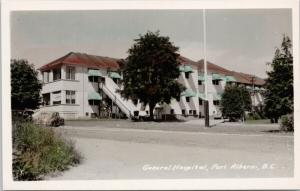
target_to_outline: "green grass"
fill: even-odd
[[[247,124],[271,124],[270,119],[260,119],[256,120],[252,119],[251,120],[249,119],[244,122]]]
[[[44,128],[34,124],[30,122],[19,122],[13,125],[13,175],[15,180],[38,180],[42,179],[45,174],[56,171],[61,171],[65,170],[69,168],[69,166],[74,165],[80,162],[81,157],[74,148],[74,144],[70,141],[65,139],[61,136],[57,135],[52,128]]]

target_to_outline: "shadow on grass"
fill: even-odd
[[[147,119],[137,120],[133,119],[130,121],[135,122],[155,122],[160,123],[165,122],[169,123],[176,122],[186,122],[186,120],[179,119],[165,120],[153,120]]]
[[[260,132],[269,133],[278,133],[287,134],[291,134],[294,132],[292,131],[286,131],[278,129],[274,130],[265,130]]]

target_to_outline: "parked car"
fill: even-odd
[[[34,112],[34,111],[30,109],[27,109],[23,110],[12,110],[12,116],[14,120],[22,119],[23,120],[28,121],[32,121],[32,116]]]
[[[58,127],[59,126],[64,125],[64,119],[61,117],[60,117],[58,112],[40,112],[35,115],[33,115],[33,121],[38,124],[48,126]]]
[[[221,112],[219,111],[216,112],[218,113],[214,113],[213,117],[214,115],[214,119],[222,119],[223,117]]]

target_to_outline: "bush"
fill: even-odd
[[[295,131],[294,130],[294,120],[293,115],[286,115],[281,117],[281,122],[280,127],[282,131],[291,132]]]
[[[224,92],[221,99],[221,110],[224,117],[229,118],[229,121],[237,121],[240,119],[244,118],[244,115],[246,111],[250,111],[251,109],[251,98],[249,93],[246,89],[245,87],[241,87],[236,85],[227,85],[225,88]]]
[[[247,114],[246,119],[247,120],[257,120],[262,119],[258,113],[254,112],[252,113]]]
[[[42,179],[44,175],[50,172],[67,170],[70,165],[73,165],[79,163],[81,159],[81,157],[75,150],[72,142],[66,140],[62,137],[56,134],[53,129],[49,128],[43,128],[36,125],[30,122],[20,122],[13,125],[13,175],[15,180],[38,180]]]
[[[254,111],[253,112],[260,117],[258,118],[260,119],[266,119],[264,111],[264,105],[261,104],[253,107]]]

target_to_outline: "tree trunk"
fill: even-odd
[[[153,103],[149,103],[149,108],[150,116],[150,120],[153,121],[154,119],[153,111],[155,106],[155,104]]]

